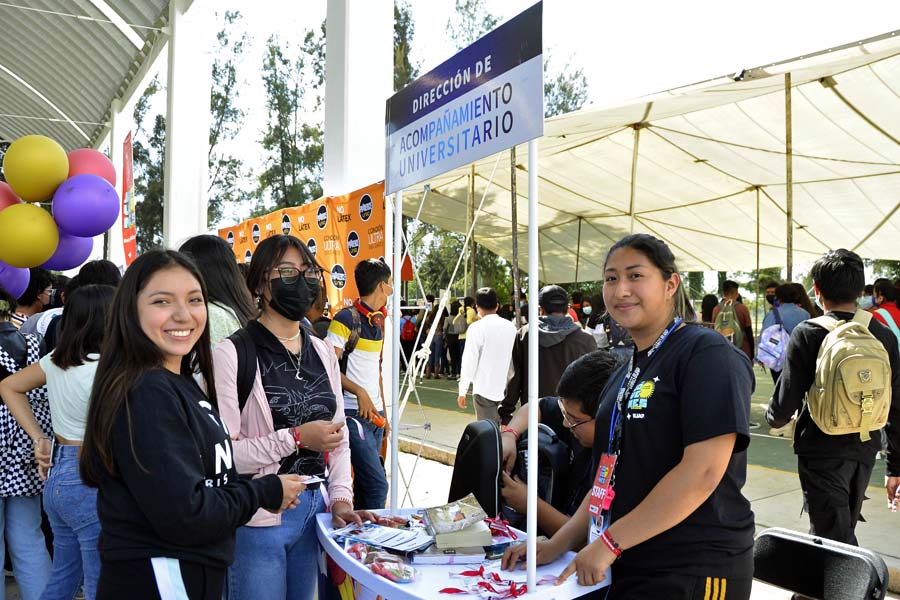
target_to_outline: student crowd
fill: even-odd
[[[279,234],[261,241],[245,274],[223,239],[212,236],[193,237],[178,250],[145,252],[121,275],[110,262],[88,262],[72,280],[55,284],[48,273],[33,269],[30,288],[18,300],[0,289],[0,471],[0,522],[23,599],[72,599],[81,586],[87,599],[294,599],[329,593],[315,532],[315,515],[329,510],[334,526],[374,518],[369,511],[385,507],[388,485],[380,456],[387,430],[380,364],[388,299],[394,292],[391,270],[380,260],[361,261],[353,273],[360,297],[327,318],[322,270],[304,242]],[[465,409],[470,386],[476,416],[499,424],[504,466],[510,468],[530,409],[570,447],[566,497],[557,506],[538,502],[538,525],[550,539],[538,543],[538,563],[551,562],[567,550],[579,551],[559,579],[575,575],[581,585],[597,584],[612,567],[610,598],[750,598],[754,515],[741,490],[746,477],[754,357],[771,335],[785,342],[769,365],[776,387],[765,419],[775,428],[792,424],[799,472],[812,532],[851,544],[877,451],[886,451],[888,501],[896,499],[900,482],[900,319],[894,287],[880,280],[862,298],[862,259],[847,250],[830,251],[812,267],[815,295],[826,320],[810,319],[816,311],[801,286],[774,283],[765,289],[770,309],[757,342],[736,284],[726,281],[723,301],[705,299],[698,320],[668,245],[649,235],[634,233],[613,244],[605,258],[602,297],[569,296],[560,286],[545,286],[540,293],[538,407],[528,406],[527,326],[517,330],[490,287],[439,312],[432,297],[420,312],[402,313],[400,342],[408,358],[433,329],[427,376],[458,378],[458,405]],[[844,321],[868,330],[884,357],[885,372],[871,377],[886,388],[873,398],[856,431],[836,433],[818,421],[805,396],[819,376],[816,357]],[[504,474],[503,501],[523,512],[525,485]],[[52,531],[52,564],[41,532],[42,504]],[[503,558],[504,569],[524,560],[524,546],[513,546]]]

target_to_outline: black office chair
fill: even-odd
[[[816,537],[812,535],[782,528],[769,528],[760,533],[754,544],[755,579],[805,596],[822,600],[884,600],[888,586],[888,571],[884,560],[878,555],[868,550],[850,545]]]

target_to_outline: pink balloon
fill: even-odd
[[[0,211],[12,205],[21,203],[22,201],[13,191],[9,185],[5,182],[0,182]]]
[[[116,184],[116,172],[112,163],[106,155],[96,150],[85,148],[69,152],[67,156],[69,161],[69,178],[82,174],[92,174],[101,177],[110,183],[114,188]]]

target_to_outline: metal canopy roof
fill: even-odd
[[[125,96],[155,51],[168,17],[169,0],[117,0],[113,3],[102,0],[2,0],[0,4],[0,140],[11,141],[28,134],[45,135],[57,141],[68,151],[79,148],[97,146],[108,130],[112,100]]]
[[[669,242],[683,270],[750,270],[756,265],[773,266],[786,264],[785,73],[792,75],[793,167],[793,250],[796,263],[810,262],[830,248],[847,247],[868,258],[900,259],[900,122],[896,117],[900,92],[900,36],[896,32],[812,55],[680,88],[611,108],[591,108],[547,120],[539,147],[540,181],[540,280],[550,283],[601,279],[603,258],[610,244],[631,231],[651,233]],[[470,169],[474,169],[476,207],[484,194],[483,216],[475,227],[475,240],[495,253],[511,258],[510,158],[505,152],[431,178],[427,195],[421,185],[404,192],[404,213],[449,230],[465,232]],[[527,265],[526,231],[528,186],[526,146],[519,146],[517,155],[520,268]]]

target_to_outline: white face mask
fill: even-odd
[[[591,315],[592,311],[592,307],[590,306],[584,306],[582,310],[585,315]]]

